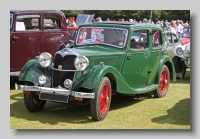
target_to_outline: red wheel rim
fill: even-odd
[[[109,105],[110,101],[109,103],[110,97],[109,99],[110,95],[110,86],[108,84],[104,84],[100,93],[99,104],[100,108],[100,112],[101,114],[105,114],[109,106]]]
[[[168,73],[167,70],[162,70],[160,77],[160,91],[162,94],[165,93],[167,89],[169,84],[168,79],[169,81],[168,77]]]

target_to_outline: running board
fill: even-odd
[[[152,84],[152,85],[140,88],[133,88],[131,89],[135,91],[134,92],[133,94],[140,94],[149,92],[154,90],[158,88],[160,86],[157,84]]]

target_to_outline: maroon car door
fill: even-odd
[[[14,16],[14,20],[12,32],[11,30],[10,35],[10,71],[17,71],[21,70],[25,63],[31,59],[35,58],[40,52],[41,54],[42,39],[41,26],[39,21],[41,20],[41,16],[38,14],[22,14]],[[33,22],[36,21],[38,22]]]
[[[55,53],[58,50],[61,45],[62,44],[68,40],[73,40],[73,37],[68,34],[66,29],[66,25],[62,24],[65,23],[60,15],[51,13],[47,14],[44,14],[43,17],[43,27],[44,25],[43,38],[44,40],[42,50],[44,52],[48,52],[52,54],[53,57]]]

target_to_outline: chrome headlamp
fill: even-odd
[[[185,48],[185,50],[183,54],[184,57],[189,58],[190,56],[190,44],[187,44]]]
[[[39,83],[42,85],[46,83],[47,78],[43,75],[42,74],[39,78]]]
[[[183,53],[183,51],[181,47],[178,47],[176,50],[177,55],[182,55]]]
[[[190,44],[187,44],[185,48],[185,51],[190,51]]]
[[[87,57],[83,56],[77,56],[75,60],[74,61],[75,68],[80,71],[81,71],[85,70],[88,66],[89,65],[89,61]]]
[[[184,51],[183,55],[185,58],[189,58],[190,56],[190,51]]]
[[[42,67],[46,67],[50,66],[51,62],[52,62],[52,58],[51,54],[50,54],[46,52],[42,53],[41,53],[38,58],[39,63]]]

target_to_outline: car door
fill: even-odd
[[[151,58],[149,71],[150,71],[149,77],[147,85],[155,84],[154,83],[155,79],[158,72],[158,67],[160,63],[160,60],[164,50],[163,48],[165,44],[164,39],[165,41],[163,34],[162,36],[163,32],[162,31],[156,28],[154,30],[153,28],[150,38],[152,41],[152,46],[150,47],[151,53]]]
[[[126,55],[127,55],[125,60],[122,72],[122,75],[128,84],[129,86],[138,88],[146,86],[147,80],[148,82],[149,68],[151,53],[149,47],[149,31],[148,29],[144,29],[142,30],[134,30],[132,33],[134,36],[133,38],[131,35],[130,45],[128,45],[127,51]],[[139,36],[135,36],[137,33],[138,35]],[[138,39],[135,39],[136,38]]]
[[[73,37],[68,34],[67,31],[67,27],[65,30],[66,25],[63,25],[63,20],[61,16],[55,13],[48,13],[43,15],[43,41],[44,39],[42,50],[44,52],[48,52],[52,54],[54,57],[55,52],[58,50],[61,45],[62,44],[68,40],[73,40]]]
[[[40,23],[36,24],[35,25],[34,20],[40,21],[41,17],[40,14],[18,14],[13,17],[13,28],[11,32],[10,33],[10,71],[20,71],[27,61],[34,58],[40,53],[41,53],[42,40],[41,27]]]

